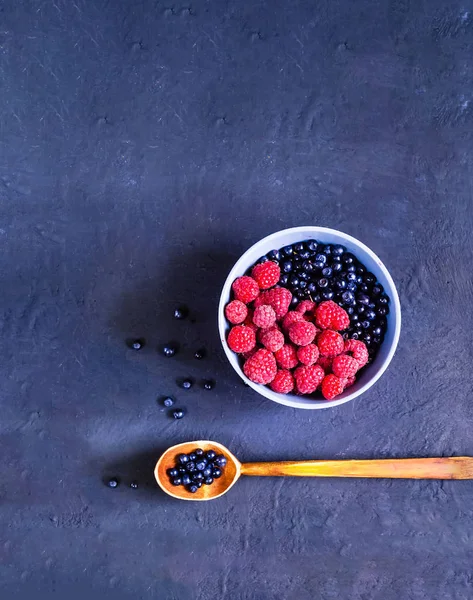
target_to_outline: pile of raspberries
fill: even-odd
[[[294,310],[289,310],[292,298],[291,292],[283,287],[275,287],[280,278],[280,267],[274,262],[269,261],[256,265],[249,276],[238,277],[232,284],[234,299],[225,308],[226,319],[233,325],[226,339],[231,350],[241,355],[244,359],[243,372],[253,382],[270,386],[273,391],[284,394],[293,392],[299,395],[310,395],[319,389],[325,399],[332,400],[355,382],[356,373],[368,363],[368,349],[362,341],[351,339],[345,340],[339,332],[349,327],[350,322],[347,312],[333,301],[325,301],[317,305],[309,300],[302,300]]]

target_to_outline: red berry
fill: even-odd
[[[293,311],[289,311],[284,317],[282,321],[282,325],[283,329],[288,330],[291,324],[295,322],[300,322],[304,320],[303,314],[299,312]]]
[[[329,374],[331,371],[333,359],[329,357],[321,356],[319,356],[317,363],[318,364],[323,368],[326,374]]]
[[[256,345],[253,349],[247,352],[245,352],[241,354],[243,358],[245,361],[252,357],[252,356],[261,348]]]
[[[323,395],[325,399],[330,400],[334,398],[338,395],[342,393],[344,389],[344,382],[338,377],[332,374],[330,374],[325,376],[322,382],[321,390]]]
[[[278,370],[276,376],[270,384],[272,390],[278,393],[286,394],[292,391],[294,387],[294,379],[292,373],[288,370]]]
[[[301,347],[297,350],[297,356],[300,362],[304,365],[308,366],[312,365],[316,363],[319,357],[319,350],[316,345],[311,343],[305,346]]]
[[[330,300],[322,302],[317,308],[315,312],[317,326],[323,329],[330,329],[340,331],[349,327],[350,321],[348,314],[345,310],[334,302]]]
[[[344,352],[351,355],[355,359],[356,359],[359,365],[359,368],[361,368],[367,364],[369,356],[368,351],[366,345],[362,341],[350,339],[350,340],[345,341],[344,348]]]
[[[249,276],[243,276],[233,281],[232,288],[236,299],[246,304],[250,303],[258,297],[259,293],[259,288],[257,282]]]
[[[280,287],[276,287],[264,292],[265,296],[265,304],[269,304],[275,310],[276,316],[279,319],[283,317],[288,311],[289,306],[292,299],[292,294],[288,289]]]
[[[253,323],[258,327],[264,329],[271,327],[275,324],[276,320],[276,314],[274,310],[271,306],[267,305],[263,305],[258,307],[254,310],[253,319]]]
[[[345,354],[337,356],[333,359],[332,368],[333,374],[341,378],[348,379],[354,377],[356,373],[359,369],[359,365],[358,361],[351,356]]]
[[[304,346],[310,344],[314,340],[316,333],[316,328],[312,322],[302,321],[293,323],[289,328],[289,337],[293,343],[299,346]]]
[[[347,388],[352,386],[355,382],[356,381],[355,377],[352,377],[350,378],[342,380],[344,381],[344,389],[348,389]]]
[[[317,339],[317,345],[320,352],[323,356],[334,357],[342,353],[344,349],[344,341],[342,336],[338,332],[327,329],[320,333]]]
[[[246,376],[252,381],[256,383],[267,384],[271,382],[276,375],[277,371],[276,361],[273,354],[268,349],[260,349],[250,358],[246,361],[243,367],[243,370]]]
[[[243,353],[252,350],[256,344],[256,339],[255,332],[249,327],[242,325],[237,325],[231,329],[227,339],[227,343],[231,350],[237,353]]]
[[[225,309],[225,315],[228,321],[233,324],[239,324],[244,322],[248,314],[248,310],[245,304],[239,300],[234,300],[228,304]]]
[[[312,313],[316,307],[316,303],[310,300],[303,300],[297,305],[296,310],[298,312],[304,315],[307,311],[308,312]]]
[[[252,276],[256,281],[260,289],[267,289],[272,287],[278,283],[280,278],[280,269],[278,264],[272,261],[268,261],[264,263],[258,264],[253,268],[252,272]]]
[[[275,356],[278,366],[284,369],[291,369],[297,366],[299,363],[296,352],[296,348],[290,344],[285,344],[281,349],[275,352]]]
[[[282,348],[284,344],[284,336],[282,332],[275,327],[263,330],[263,331],[260,337],[261,342],[263,346],[272,352],[276,352]]]
[[[322,368],[318,365],[314,365],[310,366],[300,366],[294,371],[294,375],[296,382],[296,387],[299,394],[310,394],[314,392],[323,380],[325,374]]]
[[[268,303],[268,291],[269,290],[260,292],[259,296],[255,299],[254,304],[254,308],[256,308],[263,305],[267,305]]]

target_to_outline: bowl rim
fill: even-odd
[[[224,282],[220,296],[218,308],[218,322],[219,336],[225,353],[230,364],[243,381],[259,394],[277,403],[294,408],[314,410],[334,407],[349,402],[362,394],[375,384],[384,373],[389,365],[396,351],[400,335],[401,325],[401,309],[399,297],[395,284],[388,270],[380,259],[371,249],[358,239],[341,231],[330,228],[318,226],[298,226],[277,231],[263,238],[248,248],[235,263]],[[290,394],[286,395],[276,393],[269,388],[253,382],[247,378],[239,365],[232,360],[237,356],[228,346],[225,333],[228,325],[224,312],[225,306],[229,300],[231,285],[236,277],[241,275],[236,271],[241,271],[241,265],[246,262],[245,257],[262,247],[272,240],[276,240],[284,234],[302,234],[316,238],[319,233],[339,236],[356,247],[360,248],[374,260],[388,282],[390,287],[389,293],[391,301],[391,308],[394,313],[393,323],[394,333],[390,349],[377,371],[361,388],[341,399],[328,401],[315,401],[311,404],[306,404],[307,400],[299,401],[296,396]]]

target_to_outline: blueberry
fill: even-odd
[[[359,339],[359,333],[355,331],[351,333],[350,336],[351,339],[355,339],[355,340]]]
[[[211,476],[212,472],[212,467],[208,466],[202,471],[202,473],[204,476],[205,477]]]
[[[341,256],[345,250],[345,249],[343,246],[339,245],[334,245],[332,248],[332,255],[339,256]]]
[[[339,262],[332,262],[331,267],[333,272],[337,272],[338,273],[343,269],[343,265]]]
[[[179,472],[177,469],[178,468],[171,468],[167,470],[167,472],[168,476],[172,478],[178,476]]]
[[[312,271],[313,271],[313,266],[312,262],[309,261],[311,260],[304,260],[302,264],[302,270],[308,273]]]
[[[359,285],[359,291],[365,294],[368,292],[369,292],[369,287],[364,283],[363,283]]]
[[[389,299],[387,295],[386,294],[382,294],[377,300],[377,303],[380,305],[385,305],[389,303]]]
[[[198,486],[196,484],[192,484],[188,486],[187,489],[190,493],[196,493],[198,490]]]
[[[355,281],[357,285],[361,285],[363,283],[363,279],[361,275],[357,275]]]
[[[325,263],[321,261],[315,260],[313,263],[315,269],[323,269],[325,265]]]
[[[347,283],[347,290],[352,291],[350,292],[355,292],[357,289],[357,284],[355,282],[351,281]]]
[[[331,255],[332,251],[332,246],[328,245],[325,245],[324,250],[323,248],[323,253],[327,255],[327,256]]]
[[[293,269],[293,264],[291,260],[287,260],[283,262],[282,263],[281,268],[284,273],[290,273]]]
[[[345,309],[348,315],[350,315],[350,317],[354,316],[354,312],[355,310],[353,306],[350,306]]]
[[[225,467],[226,463],[227,465],[227,460],[225,456],[221,455],[219,455],[213,460],[214,464],[221,468]]]
[[[344,293],[343,291],[342,297],[343,301],[348,304],[352,304],[355,300],[354,294],[350,291],[345,291]]]
[[[205,454],[206,458],[211,461],[217,456],[215,451],[213,450],[208,450]]]
[[[366,311],[366,307],[363,305],[358,304],[357,307],[357,312],[360,316],[361,315]]]
[[[182,453],[177,456],[177,458],[178,462],[183,465],[184,465],[189,462],[189,457],[187,454],[183,453]]]
[[[212,469],[212,475],[214,479],[220,478],[222,476],[222,472],[220,468],[217,467]]]
[[[361,327],[362,325],[363,329],[368,329],[370,326],[370,321],[366,320],[365,320],[361,322]]]
[[[294,295],[291,300],[290,306],[292,307],[296,307],[294,306],[298,305],[299,301],[298,297],[295,295]]]
[[[186,469],[188,473],[194,473],[196,470],[196,465],[194,461],[190,461],[186,466]]]
[[[364,344],[370,345],[371,343],[371,336],[368,332],[364,332],[362,335],[362,340],[366,343]]]
[[[184,389],[189,389],[191,388],[193,384],[192,380],[188,379],[184,379],[181,383],[181,387]]]
[[[194,453],[196,456],[197,457],[204,456],[204,450],[200,448],[197,448],[194,452]]]
[[[279,262],[281,259],[281,254],[279,250],[272,250],[266,255],[269,260]]]
[[[136,339],[137,340],[133,340],[130,345],[132,349],[136,350],[140,350],[143,346],[144,344],[142,340]]]
[[[209,485],[211,485],[212,484],[214,480],[213,477],[209,476],[207,476],[204,480],[204,484]]]
[[[350,319],[352,323],[357,323],[359,319],[359,315],[355,313],[352,313]],[[353,307],[349,307],[353,310],[354,310]],[[347,313],[348,311],[350,309],[347,309]]]
[[[376,314],[373,310],[369,310],[365,312],[365,318],[371,321],[372,321],[376,318]]]
[[[389,308],[386,304],[386,306],[380,306],[378,309],[378,315],[383,316],[387,315],[389,312]]]
[[[192,475],[192,478],[195,483],[196,482],[203,481],[204,477],[205,476],[201,473],[203,472],[197,472]]]
[[[289,280],[290,285],[296,287],[298,287],[300,281],[298,277],[296,275],[292,275]]]
[[[175,355],[177,351],[177,349],[174,345],[170,344],[166,344],[162,349],[164,356],[169,357],[171,357]]]
[[[311,252],[307,250],[305,250],[301,252],[300,251],[299,255],[301,259],[305,260],[310,258],[311,256]]]
[[[197,459],[197,454],[196,456],[195,452],[191,452],[188,456],[189,456],[189,460],[192,461],[196,461]]]
[[[139,488],[138,487],[138,482],[136,481],[132,481],[130,484],[130,488],[135,489]]]
[[[175,319],[180,320],[185,319],[188,315],[188,311],[187,307],[183,306],[179,307],[174,310],[174,317]]]
[[[176,486],[180,486],[182,483],[182,478],[178,477],[171,479],[171,481],[172,485]]]
[[[372,330],[373,335],[379,337],[383,334],[383,330],[382,329],[380,326],[375,326]]]
[[[173,406],[174,402],[173,398],[169,397],[165,397],[162,402],[165,407],[168,408],[172,406]]]
[[[358,264],[357,267],[357,273],[361,275],[362,275],[366,272],[366,268],[362,264]]]
[[[326,278],[330,278],[332,274],[332,269],[329,267],[325,267],[322,271],[322,275]]]
[[[307,243],[307,247],[310,251],[315,252],[316,252],[318,248],[318,244],[316,240],[309,240]]]
[[[347,331],[342,334],[343,339],[346,340],[350,339],[350,333]]]
[[[382,285],[378,283],[372,287],[372,294],[375,296],[379,296],[383,291],[383,287]]]
[[[364,305],[368,305],[370,301],[369,297],[367,295],[363,294],[358,294],[356,297],[357,302]]]
[[[381,344],[382,340],[380,336],[378,336],[374,335],[372,338],[372,345],[377,346],[379,346]]]
[[[364,275],[364,282],[368,285],[370,286],[374,284],[376,280],[375,276],[371,273],[370,274],[369,272]]]
[[[107,486],[111,488],[115,488],[118,487],[119,483],[119,480],[116,478],[110,478],[107,482]]]
[[[308,282],[303,280],[299,282],[299,286],[300,290],[304,290],[306,289],[308,284],[306,283]]]
[[[267,262],[268,262],[269,258],[268,260],[267,256],[263,256],[261,257],[257,260],[257,264],[261,264]]]
[[[353,264],[346,267],[346,271],[356,276],[356,268]]]
[[[287,274],[283,274],[280,278],[280,279],[279,283],[283,286],[287,285],[288,284],[289,276]]]
[[[283,248],[282,247],[281,254],[288,257],[289,257],[293,255],[293,247],[291,246],[287,246]]]
[[[196,462],[196,469],[199,471],[203,471],[207,466],[207,462],[204,458],[203,460],[198,460],[200,461]]]
[[[200,360],[204,358],[206,354],[206,350],[204,348],[197,350],[194,354],[194,358],[198,360]]]
[[[305,249],[305,244],[302,242],[294,244],[294,251],[297,253],[303,252]]]
[[[322,298],[325,300],[332,300],[334,296],[334,292],[329,288],[326,288],[322,293]]]
[[[316,263],[322,263],[322,269],[325,264],[326,264],[327,260],[327,258],[325,254],[320,253],[316,255],[315,258]]]
[[[319,288],[321,288],[322,289],[327,287],[329,283],[327,278],[322,278],[320,279],[319,279],[317,283],[318,283]]]
[[[172,413],[173,418],[177,420],[182,419],[184,416],[184,411],[181,409],[175,409]]]
[[[317,290],[317,287],[315,283],[314,282],[310,282],[307,288],[307,290],[310,294],[314,294]]]
[[[303,271],[299,273],[299,275],[300,279],[306,281],[310,279],[310,274],[304,271]]]
[[[387,326],[387,322],[386,318],[382,317],[377,320],[376,325],[380,327],[383,331],[385,330]]]
[[[344,253],[342,256],[342,262],[347,265],[350,265],[354,263],[355,261],[355,257],[350,253]]]
[[[182,466],[178,466],[180,467],[177,467],[178,474],[185,474],[187,471],[186,467]],[[188,462],[187,464],[189,464]]]
[[[339,278],[335,278],[337,279],[334,279],[334,283],[335,287],[339,290],[344,290],[347,286],[347,282],[343,279]]]
[[[181,479],[182,479],[182,483],[183,485],[187,485],[191,484],[191,476],[188,474],[184,474],[186,475],[183,475]]]
[[[321,302],[321,295],[318,293],[312,297],[312,301],[318,304],[319,303]]]
[[[208,390],[212,390],[215,386],[215,382],[212,380],[205,380],[203,385],[204,389]]]
[[[356,275],[354,273],[350,272],[348,272],[346,278],[348,282],[355,282],[356,280]]]

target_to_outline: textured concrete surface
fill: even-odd
[[[466,600],[472,598],[473,482],[241,480],[231,493],[214,503],[179,503],[161,494],[152,483],[152,466],[164,447],[188,439],[213,438],[229,446],[241,460],[473,454],[472,346],[473,8],[471,1],[287,1],[3,0],[0,4],[0,212],[1,341],[0,586],[2,600],[17,598],[296,600]],[[385,260],[399,288],[405,318],[399,349],[390,369],[375,387],[353,403],[316,414],[288,409],[264,400],[242,385],[225,360],[216,335],[216,304],[222,281],[235,259],[254,241],[277,229],[302,224],[326,224],[359,237]],[[189,412],[182,422],[172,422],[156,403],[159,395],[172,393]],[[216,391],[179,391],[176,377],[216,377]],[[155,346],[170,339],[180,340],[181,353],[170,361],[157,355]],[[178,301],[190,305],[196,322],[173,322],[170,313]],[[123,342],[130,335],[145,336],[148,346],[135,354]],[[111,491],[101,481],[112,474],[120,477],[123,485]],[[204,344],[210,352],[205,362],[194,361],[193,351]],[[132,478],[140,482],[138,491],[128,488]]]

